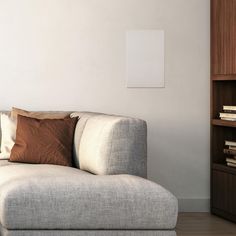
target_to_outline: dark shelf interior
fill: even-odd
[[[212,82],[212,118],[215,119],[219,119],[219,113],[223,111],[223,106],[227,105],[228,106],[236,106],[236,80],[231,80],[229,81],[222,81]],[[225,124],[230,124],[230,122],[226,122]]]
[[[235,141],[236,143],[236,130],[230,126],[221,126],[215,125],[217,126],[212,126],[212,141],[211,146],[212,144],[211,150],[212,158],[212,162],[215,163],[225,164],[226,162],[226,156],[223,152],[223,150],[226,146],[225,147],[225,142],[226,140],[231,141]]]

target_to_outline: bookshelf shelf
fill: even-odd
[[[229,121],[218,119],[213,119],[212,121],[212,125],[217,126],[229,127],[236,128],[236,121]]]
[[[214,163],[212,166],[213,170],[218,170],[222,172],[229,173],[231,174],[236,175],[236,168],[227,166],[226,164],[222,164]]]
[[[213,81],[236,81],[236,75],[213,75],[212,78]]]
[[[236,222],[236,168],[227,166],[226,163],[226,159],[229,155],[225,155],[223,150],[228,147],[225,146],[225,140],[236,142],[236,121],[229,121],[218,119],[219,115],[223,110],[223,106],[236,106],[236,41],[236,0],[211,0],[211,76],[210,80],[211,84],[211,117],[214,119],[211,119],[211,171],[211,212],[226,219]]]

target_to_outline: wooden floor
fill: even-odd
[[[236,236],[236,224],[232,223],[233,222],[226,221],[218,217],[211,215],[208,213],[180,213],[179,215],[176,232],[177,230],[177,236],[231,236]]]

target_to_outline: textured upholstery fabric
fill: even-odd
[[[85,112],[73,112],[75,113],[71,113],[70,117],[73,118],[77,117],[79,118],[79,122],[78,120],[75,130],[74,139],[73,151],[74,163],[77,168],[80,168],[79,161],[79,155],[80,143],[82,135],[88,119],[95,116],[100,115],[101,115],[101,113]]]
[[[23,165],[0,166],[0,221],[4,228],[11,229],[120,229],[124,230],[131,229],[150,229],[169,230],[174,228],[176,224],[177,214],[177,201],[175,197],[161,186],[145,179],[136,176],[126,175],[96,176],[74,168],[50,165]]]
[[[88,112],[76,112],[71,115],[80,117],[76,127],[74,141],[75,164],[79,168],[80,160],[84,169],[100,175],[96,176],[87,172],[74,168],[50,165],[38,165],[11,163],[5,160],[0,160],[0,236],[177,236],[173,229],[176,224],[178,208],[177,199],[170,193],[159,185],[139,177],[128,175],[110,175],[124,173],[146,177],[146,124],[143,120]]]
[[[16,163],[10,162],[7,160],[0,160],[0,168],[3,166],[12,165],[16,164],[20,164],[21,163]],[[0,172],[0,179],[1,177],[1,170]]]
[[[101,113],[85,112],[73,112],[70,117],[80,117],[75,129],[73,153],[74,163],[77,167],[96,174],[131,174],[146,177],[147,173],[147,153],[146,140],[147,132],[146,123],[142,120],[112,115],[105,115]],[[37,112],[40,114],[45,114],[62,115],[63,112]],[[65,115],[69,112],[64,112]]]
[[[165,231],[153,230],[142,230],[144,231],[138,230],[65,230],[61,231],[57,230],[7,230],[2,228],[0,232],[0,236],[176,236],[176,235],[175,231],[171,231],[169,230]]]
[[[1,147],[0,159],[9,159],[13,145],[15,144],[16,132],[16,121],[12,119],[9,115],[3,114],[1,114],[1,126],[0,124],[2,134]]]
[[[97,115],[89,118],[86,122],[79,145],[79,160],[80,168],[95,174],[105,175],[118,174],[128,174],[137,175],[142,177],[146,177],[147,136],[147,131],[146,122],[138,119],[108,115]]]
[[[5,114],[10,116],[10,112],[8,111],[0,111],[0,114]],[[0,131],[0,147],[1,145],[1,139],[2,135],[1,132],[1,128]],[[1,118],[0,120],[0,128],[1,126]]]

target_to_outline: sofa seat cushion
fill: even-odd
[[[172,229],[175,227],[177,215],[177,201],[175,197],[161,186],[152,182],[139,177],[128,175],[98,176],[93,175],[75,168],[61,166],[45,165],[14,165],[1,167],[0,174],[0,224],[7,229],[98,229]]]
[[[9,162],[8,160],[1,160],[0,158],[0,167],[11,165],[20,164],[18,163]],[[1,177],[1,171],[0,173],[0,179]]]

